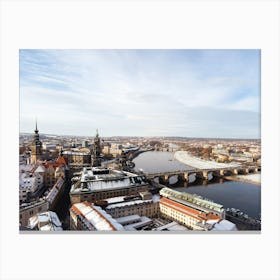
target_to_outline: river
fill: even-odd
[[[220,180],[211,181],[205,185],[193,184],[189,183],[187,187],[182,183],[178,183],[175,176],[170,179],[170,185],[176,190],[193,194],[197,194],[221,204],[226,208],[237,208],[251,217],[256,218],[260,218],[261,208],[261,186],[243,182]],[[193,168],[177,161],[174,158],[174,154],[169,152],[160,152],[153,151],[147,152],[141,154],[132,161],[134,161],[136,170],[142,170],[146,173],[154,173],[158,172],[169,171],[193,169]],[[190,178],[190,182],[194,182],[195,178],[194,176]]]

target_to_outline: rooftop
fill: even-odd
[[[208,199],[202,197],[195,194],[191,194],[183,192],[179,192],[166,187],[160,190],[160,195],[164,197],[170,198],[184,204],[186,204],[190,203],[199,207],[204,208],[209,210],[213,210],[219,212],[219,213],[223,211],[223,205],[214,202]]]
[[[33,216],[29,219],[28,227],[31,229],[33,229],[37,228],[38,230],[45,231],[59,231],[63,230],[62,227],[62,225],[56,213],[51,211],[46,211],[48,212],[39,213]]]
[[[116,170],[110,168],[98,167],[84,167],[79,177],[76,177],[77,182],[72,185],[71,189],[71,193],[75,193],[83,191],[85,192],[88,191],[90,192],[95,191],[101,191],[105,190],[126,188],[130,187],[134,187],[147,184],[144,177],[137,174],[132,173],[124,171]]]
[[[120,230],[124,230],[123,226],[119,223],[103,210],[100,207],[89,204],[91,203],[85,202],[81,202],[83,203],[78,203],[74,204],[71,208],[71,211],[75,212],[77,215],[81,215],[88,224],[89,229],[104,230],[115,231]]]

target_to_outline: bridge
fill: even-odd
[[[241,167],[243,166],[237,166],[235,167],[212,168],[210,169],[195,169],[183,170],[163,172],[153,173],[145,173],[145,175],[148,179],[153,180],[157,178],[158,178],[160,184],[167,184],[169,183],[169,179],[174,176],[178,176],[178,181],[181,182],[189,182],[189,176],[193,174],[194,174],[196,179],[209,180],[208,176],[211,172],[213,177],[216,177],[221,178],[225,176],[240,175],[244,175],[249,174],[256,173],[261,171],[261,167],[251,166]]]

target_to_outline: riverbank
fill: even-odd
[[[203,169],[220,168],[224,168],[237,167],[241,165],[234,163],[218,163],[214,161],[209,161],[205,160],[192,156],[185,151],[176,151],[174,154],[174,158],[180,162],[181,162],[186,165],[191,166],[195,168]]]
[[[233,176],[229,176],[223,177],[228,180],[235,181],[244,182],[253,184],[261,186],[261,174],[259,173],[257,174],[240,175]]]

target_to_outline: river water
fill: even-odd
[[[260,218],[261,208],[261,186],[243,182],[239,182],[222,180],[211,180],[206,184],[201,185],[191,182],[195,181],[195,177],[190,177],[190,184],[187,186],[182,183],[177,183],[177,177],[175,176],[170,179],[170,186],[176,190],[193,194],[197,194],[221,204],[226,208],[237,208],[251,217],[256,218]],[[143,153],[134,159],[135,167],[136,170],[142,170],[146,173],[153,173],[167,171],[186,170],[194,168],[183,164],[174,159],[174,154],[169,152],[160,152],[152,151]]]

